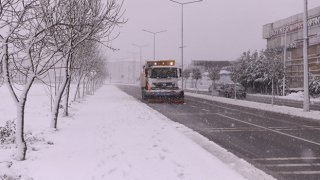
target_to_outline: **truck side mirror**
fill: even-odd
[[[145,77],[148,77],[148,69],[145,69]]]
[[[180,67],[179,70],[179,76],[182,77],[182,71]]]

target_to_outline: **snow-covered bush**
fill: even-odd
[[[316,96],[314,95],[320,94],[320,80],[314,80],[310,82],[309,85],[309,92],[311,96]]]
[[[10,120],[8,121],[7,121],[5,126],[4,127],[0,127],[0,144],[6,144],[13,143],[15,142],[15,138],[14,134],[15,136],[16,126],[15,121],[11,120]]]
[[[242,84],[245,88],[249,89],[250,88],[252,92],[260,92],[266,94],[272,93],[272,87],[274,87],[274,91],[276,94],[280,94],[280,87],[282,87],[282,79],[285,73],[284,70],[283,61],[280,52],[271,50],[261,50],[259,54],[256,50],[253,54],[249,51],[243,53],[237,60],[232,63],[232,72],[230,77],[232,81]],[[288,85],[286,80],[286,86]],[[271,85],[273,81],[273,86]]]

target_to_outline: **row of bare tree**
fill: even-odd
[[[43,81],[44,77],[51,78],[54,71],[53,77],[56,78],[56,72],[60,72],[61,82],[55,85],[55,91],[52,106],[52,117],[50,125],[51,128],[57,128],[59,108],[63,94],[69,95],[70,83],[72,78],[77,81],[77,96],[81,97],[80,83],[87,84],[82,86],[87,88],[89,83],[101,84],[103,79],[107,77],[107,69],[104,55],[99,50],[102,45],[110,49],[115,50],[110,45],[113,39],[117,37],[111,35],[115,27],[119,26],[127,22],[123,18],[122,3],[118,4],[115,0],[106,0],[104,4],[99,0],[0,0],[0,33],[1,58],[0,65],[2,68],[0,75],[8,89],[17,108],[17,118],[16,122],[17,126],[16,135],[17,148],[16,157],[19,160],[24,160],[26,156],[27,145],[24,139],[24,112],[29,90],[36,80]],[[68,97],[64,106],[64,114],[68,116]],[[15,83],[19,83],[23,90],[19,91],[15,90]],[[14,81],[18,77],[24,81]],[[94,81],[92,78],[92,71],[95,75]],[[85,88],[84,88],[82,94],[84,94]]]

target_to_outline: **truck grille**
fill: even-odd
[[[175,87],[175,84],[171,82],[161,82],[157,83],[153,83],[153,84],[155,87],[150,88],[155,90],[158,89],[178,89],[178,87]]]

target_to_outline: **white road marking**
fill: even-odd
[[[230,131],[266,131],[266,130],[259,128],[242,127],[237,128],[205,128],[211,131],[221,132]]]
[[[309,160],[320,159],[320,157],[289,157],[285,158],[258,158],[248,159],[246,160],[261,161],[265,161],[280,160]]]
[[[306,128],[311,129],[316,128],[320,128],[320,126],[283,126],[281,127],[269,127],[267,128],[278,129],[283,129],[298,128]]]
[[[280,172],[282,171],[278,172],[274,172],[274,173],[279,174],[320,174],[320,171],[292,171],[286,172],[288,171]]]
[[[320,166],[320,163],[312,163],[310,164],[268,164],[262,165],[260,166],[271,167],[296,167],[311,166]]]
[[[191,105],[191,107],[195,108],[196,107]]]
[[[257,127],[270,131],[280,134],[291,137],[297,139],[307,142],[317,145],[319,145],[320,147],[320,143],[315,142],[307,140],[308,139],[305,139],[298,137],[285,133],[275,130],[265,127],[254,124],[244,121],[234,118],[218,113],[215,114],[217,114],[224,117],[235,120],[236,121],[251,125]]]
[[[209,110],[203,109],[201,110],[209,112]]]
[[[261,130],[255,129],[249,129],[245,130],[236,129],[232,130],[211,130],[211,132],[242,132],[257,131],[265,131],[267,130],[259,129]]]

